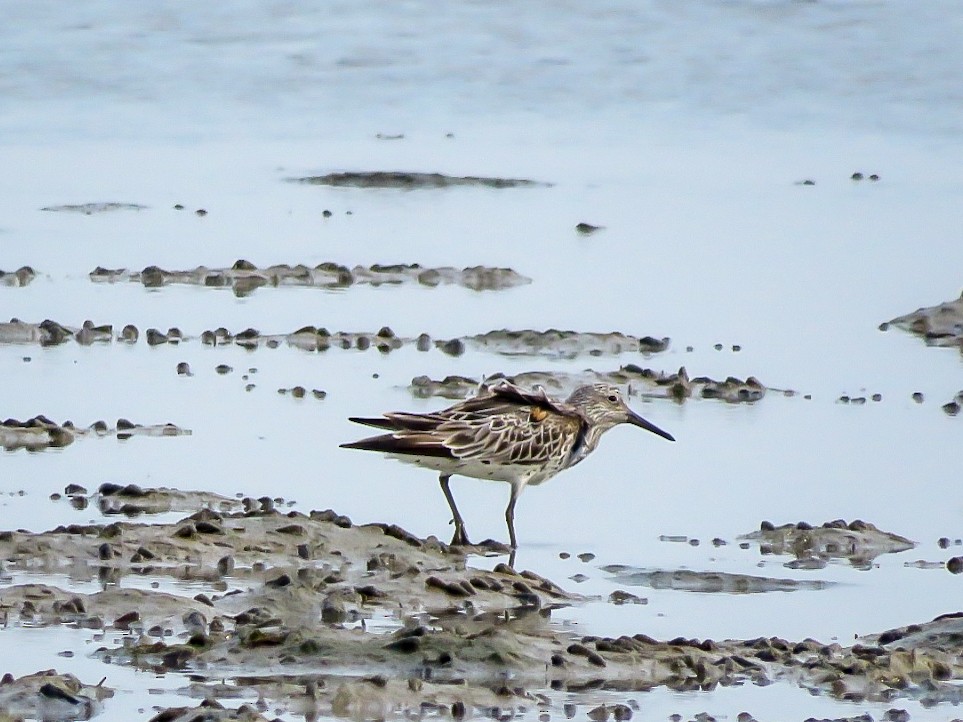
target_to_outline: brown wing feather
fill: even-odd
[[[452,459],[456,458],[449,449],[439,442],[437,438],[429,435],[401,434],[396,433],[370,437],[354,442],[341,444],[339,448],[367,450],[392,454],[439,457]]]
[[[485,461],[497,465],[518,465],[543,464],[552,458],[563,459],[588,422],[577,408],[549,398],[542,389],[530,392],[507,382],[501,382],[484,390],[478,395],[438,412],[427,414],[398,412],[388,413],[381,419],[351,418],[355,422],[394,432],[340,445],[344,448],[369,450],[395,454],[430,456],[455,459]]]
[[[439,425],[434,434],[444,437],[442,443],[457,458],[465,460],[486,460],[493,464],[508,465],[542,464],[553,458],[564,458],[566,447],[570,447],[578,435],[579,429],[587,422],[578,414],[559,413],[554,407],[550,410],[542,405],[521,404],[517,403],[490,404],[471,413],[460,410],[451,420]],[[545,413],[535,413],[536,409]]]

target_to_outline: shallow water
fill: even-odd
[[[0,346],[0,414],[5,417],[174,423],[194,433],[182,438],[83,439],[61,450],[4,452],[0,461],[0,527],[37,530],[99,517],[47,499],[70,482],[94,489],[104,481],[284,497],[303,510],[331,507],[359,522],[381,520],[445,538],[448,511],[432,474],[336,446],[363,433],[346,416],[438,408],[444,401],[413,399],[406,389],[412,377],[616,368],[625,362],[717,378],[755,376],[769,386],[799,392],[741,406],[708,400],[632,402],[642,414],[678,437],[674,445],[627,428],[614,430],[587,462],[521,497],[518,564],[601,600],[618,587],[648,598],[646,606],[590,603],[555,614],[584,633],[840,640],[956,611],[958,580],[944,569],[906,568],[906,561],[945,561],[960,548],[939,549],[937,538],[957,538],[963,505],[952,484],[960,421],[939,410],[963,386],[959,351],[932,348],[879,322],[958,295],[963,251],[959,238],[961,52],[954,41],[963,15],[953,4],[700,2],[686,5],[527,6],[520,17],[500,7],[461,2],[440,13],[423,5],[354,4],[310,12],[280,3],[217,10],[16,3],[0,34],[3,80],[0,150],[0,269],[31,265],[40,276],[25,288],[0,288],[1,317],[180,329],[194,337],[219,326],[285,334],[305,325],[447,338],[503,328],[557,328],[672,337],[667,353],[554,359],[432,352],[211,348],[194,339],[175,346]],[[241,299],[225,289],[94,284],[86,276],[96,268],[228,266],[241,257],[256,263],[397,263],[509,266],[533,279],[532,285],[486,293],[455,287],[262,288]],[[838,562],[816,571],[796,570],[737,541],[764,521],[818,523],[859,518],[920,543],[916,550],[880,557],[868,572]],[[777,715],[789,705],[802,717],[884,712],[884,708],[813,698],[785,682],[772,687],[639,695],[647,714]],[[692,569],[835,582],[823,590],[731,595],[624,587],[599,568],[616,562],[650,570]],[[285,182],[290,177],[342,170],[407,170],[530,178],[555,184],[544,188],[401,191],[318,187]],[[507,487],[455,478],[452,485],[473,537],[503,539]],[[13,673],[55,666],[97,681],[103,666],[79,653],[68,662],[49,655],[69,631],[5,630],[8,640],[32,639]],[[148,208],[87,215],[38,209],[87,201],[137,203]],[[297,384],[328,391],[324,401],[276,393]],[[110,684],[136,690],[142,675],[111,670]],[[946,712],[904,701],[914,719],[944,719]],[[582,220],[606,227],[587,238],[574,231]],[[856,406],[836,399],[876,394],[883,400]],[[685,535],[700,544],[660,542],[660,535]],[[180,361],[190,362],[193,378],[174,373]],[[857,169],[882,180],[850,181]]]

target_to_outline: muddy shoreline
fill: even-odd
[[[93,645],[94,659],[162,674],[190,674],[190,695],[229,701],[240,695],[269,700],[271,707],[304,716],[398,717],[417,712],[457,717],[525,707],[563,714],[568,693],[594,690],[593,719],[628,719],[633,712],[626,695],[662,686],[681,691],[706,691],[725,685],[787,683],[842,700],[962,702],[957,681],[963,679],[963,615],[954,613],[926,622],[861,637],[851,647],[809,639],[655,639],[640,633],[613,638],[581,635],[552,624],[553,611],[585,600],[536,573],[497,564],[490,572],[468,566],[472,556],[507,553],[497,541],[466,548],[452,547],[433,537],[421,539],[390,523],[357,525],[333,511],[280,511],[273,500],[237,500],[204,493],[107,486],[89,496],[106,509],[126,498],[141,514],[200,505],[206,507],[174,523],[70,524],[39,533],[10,529],[0,532],[0,557],[8,574],[62,573],[99,580],[100,592],[80,593],[46,583],[18,583],[0,588],[0,609],[8,626],[32,627],[35,635],[54,627],[74,628],[77,634],[116,637],[114,645]],[[797,557],[859,559],[911,549],[913,543],[863,522],[768,526],[744,537],[778,555],[786,544]],[[59,660],[57,672],[0,682],[0,701],[19,714],[35,714],[56,700],[64,719],[86,719],[95,709],[110,709],[110,686],[70,677],[70,663]],[[688,584],[705,584],[705,591],[753,592],[748,581],[723,583],[718,575],[691,575]],[[603,566],[628,586],[665,584],[650,574]],[[757,577],[756,582],[784,592],[784,581]],[[149,589],[128,586],[127,578],[154,579]],[[626,591],[608,601],[619,605],[635,596]],[[160,713],[155,719],[179,719],[177,710]]]

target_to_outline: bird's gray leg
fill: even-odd
[[[514,511],[517,500],[523,486],[514,484],[511,487],[511,496],[505,514],[505,516],[508,527],[511,550],[517,549],[517,541],[514,526]]]
[[[449,487],[449,482],[451,475],[440,474],[440,484],[447,500],[452,513],[455,530],[451,541],[451,545],[469,545],[464,522],[458,510],[453,496]]]

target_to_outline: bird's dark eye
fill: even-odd
[[[613,394],[612,394],[608,396],[608,400],[613,403],[617,403],[618,399],[617,395]]]

